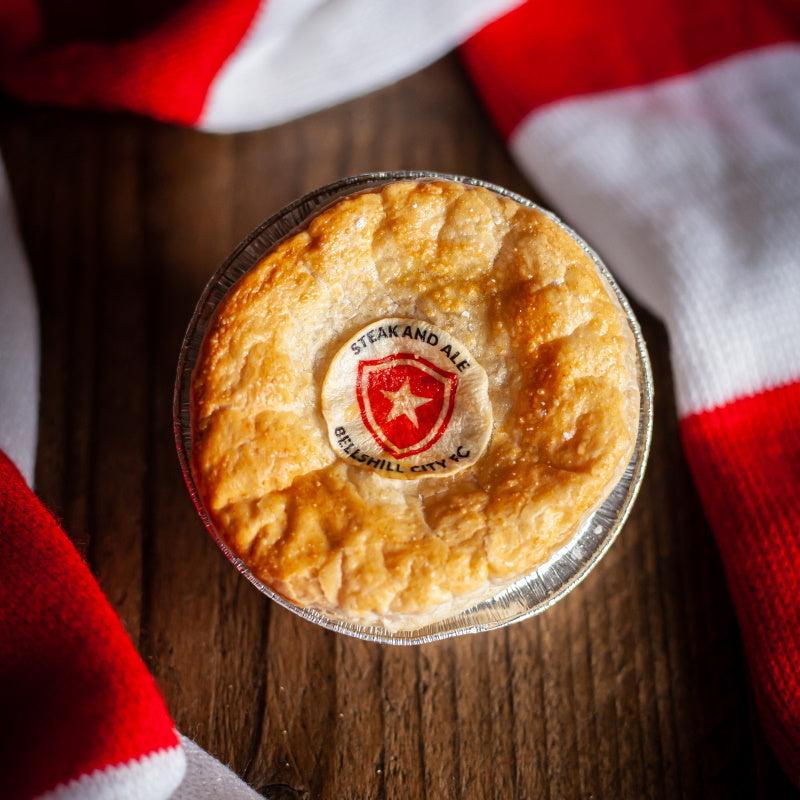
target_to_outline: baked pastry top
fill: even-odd
[[[432,621],[462,609],[543,563],[605,498],[629,461],[636,436],[639,402],[634,339],[622,308],[589,256],[567,232],[545,214],[483,189],[447,181],[396,182],[338,201],[274,249],[227,293],[208,329],[192,378],[193,474],[210,517],[222,537],[260,579],[297,604],[322,608],[352,619],[398,627]],[[459,342],[485,375],[468,404],[456,395],[453,415],[466,424],[478,413],[489,427],[477,457],[465,468],[439,475],[421,471],[403,481],[357,462],[339,446],[330,401],[323,410],[322,392],[347,351],[358,361],[353,342],[382,320],[413,320]],[[399,378],[393,387],[375,390],[374,404],[388,397],[384,420],[392,415],[404,425],[421,424],[422,410],[436,404]],[[421,359],[401,337],[403,325],[393,331],[408,370]],[[402,466],[405,456],[392,456],[393,444],[373,431],[373,447]],[[448,371],[437,361],[428,370]]]

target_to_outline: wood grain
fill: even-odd
[[[325,632],[272,605],[236,574],[201,528],[180,478],[171,436],[171,394],[180,339],[205,280],[246,232],[296,195],[344,175],[373,169],[426,168],[475,175],[535,197],[488,123],[455,58],[447,58],[410,79],[346,105],[267,131],[220,138],[128,117],[6,106],[0,113],[0,139],[39,293],[44,334],[38,488],[80,547],[158,680],[177,725],[271,798],[464,798],[785,798],[793,795],[762,740],[750,703],[740,642],[718,558],[680,450],[664,328],[643,311],[639,312],[652,355],[657,389],[655,437],[648,475],[625,532],[598,568],[565,600],[538,618],[497,632],[414,648],[382,648]]]

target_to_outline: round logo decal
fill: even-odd
[[[413,319],[391,318],[375,322],[355,333],[334,356],[323,385],[322,406],[332,446],[339,456],[350,463],[377,471],[386,477],[411,479],[452,474],[475,462],[487,445],[491,433],[492,417],[486,373],[463,344],[439,327]]]

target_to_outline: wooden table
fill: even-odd
[[[749,695],[739,636],[718,557],[680,450],[664,328],[639,309],[653,361],[657,389],[655,433],[649,471],[630,521],[614,547],[585,583],[545,615],[503,630],[420,647],[387,649],[321,630],[270,603],[235,572],[200,526],[180,477],[172,440],[171,397],[179,343],[200,290],[213,270],[250,229],[297,195],[341,176],[375,169],[426,168],[478,176],[535,197],[492,129],[455,58],[451,57],[388,89],[273,130],[232,136],[205,135],[131,117],[6,106],[0,113],[0,139],[40,297],[43,339],[38,490],[73,535],[162,688],[176,725],[272,798],[640,798],[787,797],[793,795],[759,734]]]

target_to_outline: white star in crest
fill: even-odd
[[[432,401],[433,398],[417,396],[413,394],[410,388],[409,380],[408,377],[398,391],[381,390],[384,396],[392,402],[392,407],[385,421],[389,422],[403,415],[407,417],[415,427],[419,427],[419,423],[416,412],[416,408]]]

